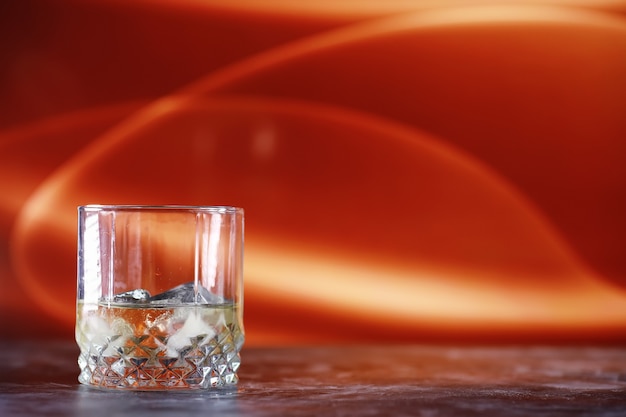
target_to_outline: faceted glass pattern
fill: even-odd
[[[226,308],[201,308],[200,312],[187,308],[170,309],[102,308],[94,314],[79,318],[77,337],[81,350],[78,362],[81,370],[79,382],[105,388],[125,388],[141,390],[211,388],[227,387],[238,383],[237,370],[240,364],[239,351],[243,343],[243,335],[237,321],[231,320],[238,315],[231,306]]]

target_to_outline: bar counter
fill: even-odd
[[[236,389],[198,392],[139,392],[103,391],[80,385],[77,381],[77,347],[72,341],[1,341],[0,346],[0,417],[23,416],[201,416],[445,416],[626,416],[626,347],[500,346],[357,346],[248,348],[243,350],[239,384]]]

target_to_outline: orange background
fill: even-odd
[[[246,209],[245,318],[248,345],[372,342],[626,342],[626,193],[626,1],[563,0],[543,1],[420,0],[291,2],[287,1],[150,0],[124,1],[32,0],[4,3],[0,7],[0,315],[3,337],[73,337],[76,267],[76,206],[89,203],[238,205]]]

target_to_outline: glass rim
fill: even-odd
[[[77,207],[78,211],[195,211],[217,213],[243,213],[243,208],[229,205],[164,205],[118,204],[86,204]]]

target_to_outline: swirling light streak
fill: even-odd
[[[59,276],[50,280],[40,280],[47,270],[68,272],[74,261],[66,256],[55,261],[48,248],[33,243],[50,241],[55,236],[67,236],[65,241],[54,238],[66,254],[73,241],[74,218],[72,208],[81,199],[101,198],[106,193],[122,202],[142,200],[148,203],[164,198],[182,201],[186,193],[173,187],[150,188],[148,177],[131,184],[120,184],[116,178],[125,174],[146,151],[141,168],[153,172],[164,165],[177,170],[182,178],[189,178],[181,171],[189,162],[152,149],[153,142],[174,140],[183,148],[194,139],[180,127],[208,125],[217,130],[213,137],[238,141],[242,145],[253,141],[254,129],[237,134],[232,121],[220,129],[216,121],[229,118],[241,125],[246,118],[254,120],[261,116],[279,126],[283,124],[314,132],[343,127],[342,139],[370,144],[375,138],[412,154],[415,161],[432,161],[454,179],[451,183],[484,191],[483,198],[466,201],[465,211],[472,214],[453,232],[462,234],[472,230],[471,219],[480,222],[483,215],[502,216],[503,224],[520,224],[497,232],[490,228],[490,238],[509,246],[521,238],[520,248],[536,247],[534,251],[549,260],[552,266],[525,273],[512,263],[490,271],[488,266],[462,267],[458,264],[445,267],[416,252],[412,260],[406,253],[396,258],[387,250],[372,252],[372,242],[358,244],[338,232],[325,232],[335,242],[323,251],[299,251],[292,249],[299,233],[321,246],[325,240],[303,224],[282,226],[270,217],[257,217],[260,224],[248,227],[247,298],[276,293],[285,304],[276,304],[270,296],[264,308],[275,311],[289,310],[290,302],[304,302],[334,311],[341,317],[354,317],[369,320],[374,329],[386,326],[388,321],[404,323],[407,330],[419,339],[420,321],[425,320],[454,332],[460,328],[500,329],[513,328],[540,333],[556,327],[578,329],[577,337],[600,325],[612,332],[625,321],[624,296],[603,283],[578,262],[544,220],[507,184],[479,163],[443,144],[408,129],[365,115],[303,103],[259,100],[222,99],[213,101],[174,101],[154,112],[143,112],[142,124],[135,118],[134,130],[117,130],[80,154],[39,189],[25,206],[16,224],[14,240],[16,268],[33,295],[54,314],[71,326],[72,294],[67,290],[74,282]],[[248,187],[234,190],[221,188],[202,191],[200,198],[236,198],[260,214],[265,201],[258,201]],[[282,214],[290,210],[300,214],[299,222],[310,221],[316,208],[306,201],[294,200],[289,207],[282,207]],[[324,201],[329,190],[318,191],[319,204],[332,204],[339,221],[351,204],[338,200]],[[391,207],[400,218],[420,217],[420,202],[417,198],[407,207]],[[343,246],[368,252],[367,259],[354,260],[350,253],[335,261]],[[351,215],[365,220],[376,207],[366,203],[363,208],[351,207]],[[431,246],[450,249],[452,243],[436,237],[438,232],[427,233]],[[372,237],[399,238],[408,232],[379,229]],[[206,159],[207,179],[220,175],[221,166],[210,169],[213,158]],[[286,179],[287,193],[297,193],[298,185]],[[226,154],[235,161],[246,154],[239,151]],[[270,234],[280,243],[268,244],[262,238]],[[248,317],[249,327],[262,326],[254,317]],[[366,150],[352,155],[355,160],[370,154]],[[66,214],[56,218],[49,217],[50,210]],[[442,212],[440,222],[455,222]],[[419,164],[415,172],[427,172],[426,166]],[[196,188],[204,179],[190,179]],[[488,236],[473,235],[473,239],[485,241]],[[234,184],[238,183],[236,172],[230,172]],[[47,259],[46,264],[36,263],[35,259]],[[299,323],[284,321],[297,329]],[[383,167],[391,163],[388,159],[380,162]],[[117,170],[116,177],[110,177],[111,169]],[[419,235],[417,227],[409,233]],[[260,335],[251,340],[264,341]],[[178,137],[170,136],[178,128]],[[237,175],[247,179],[246,172]],[[89,184],[100,184],[91,190]],[[403,181],[416,181],[410,176]]]
[[[3,269],[18,277],[34,300],[70,330],[74,320],[75,205],[87,203],[232,203],[246,207],[249,217],[247,256],[247,327],[251,344],[304,343],[363,340],[415,341],[452,334],[466,340],[622,340],[626,323],[626,293],[609,282],[623,281],[623,263],[614,256],[622,241],[621,200],[617,192],[624,184],[621,112],[626,101],[623,72],[626,40],[625,2],[576,0],[526,1],[506,6],[489,1],[355,1],[302,3],[247,0],[230,6],[213,0],[177,2],[92,2],[110,10],[148,11],[146,7],[229,19],[234,26],[249,22],[259,29],[277,21],[287,25],[248,47],[248,58],[228,66],[236,41],[232,38],[214,60],[191,59],[193,72],[208,64],[209,74],[142,107],[123,104],[53,119],[36,127],[10,132],[0,140],[0,165],[3,217],[0,231],[11,251],[14,270]],[[15,293],[10,285],[1,306],[11,314],[32,315],[27,304],[5,301]],[[31,149],[58,142],[59,149],[29,156]],[[382,202],[396,217],[370,213]],[[331,228],[327,222],[333,212],[345,215]],[[167,80],[168,85],[190,73],[180,70]],[[262,43],[271,49],[253,51]],[[578,187],[575,196],[567,179]]]

